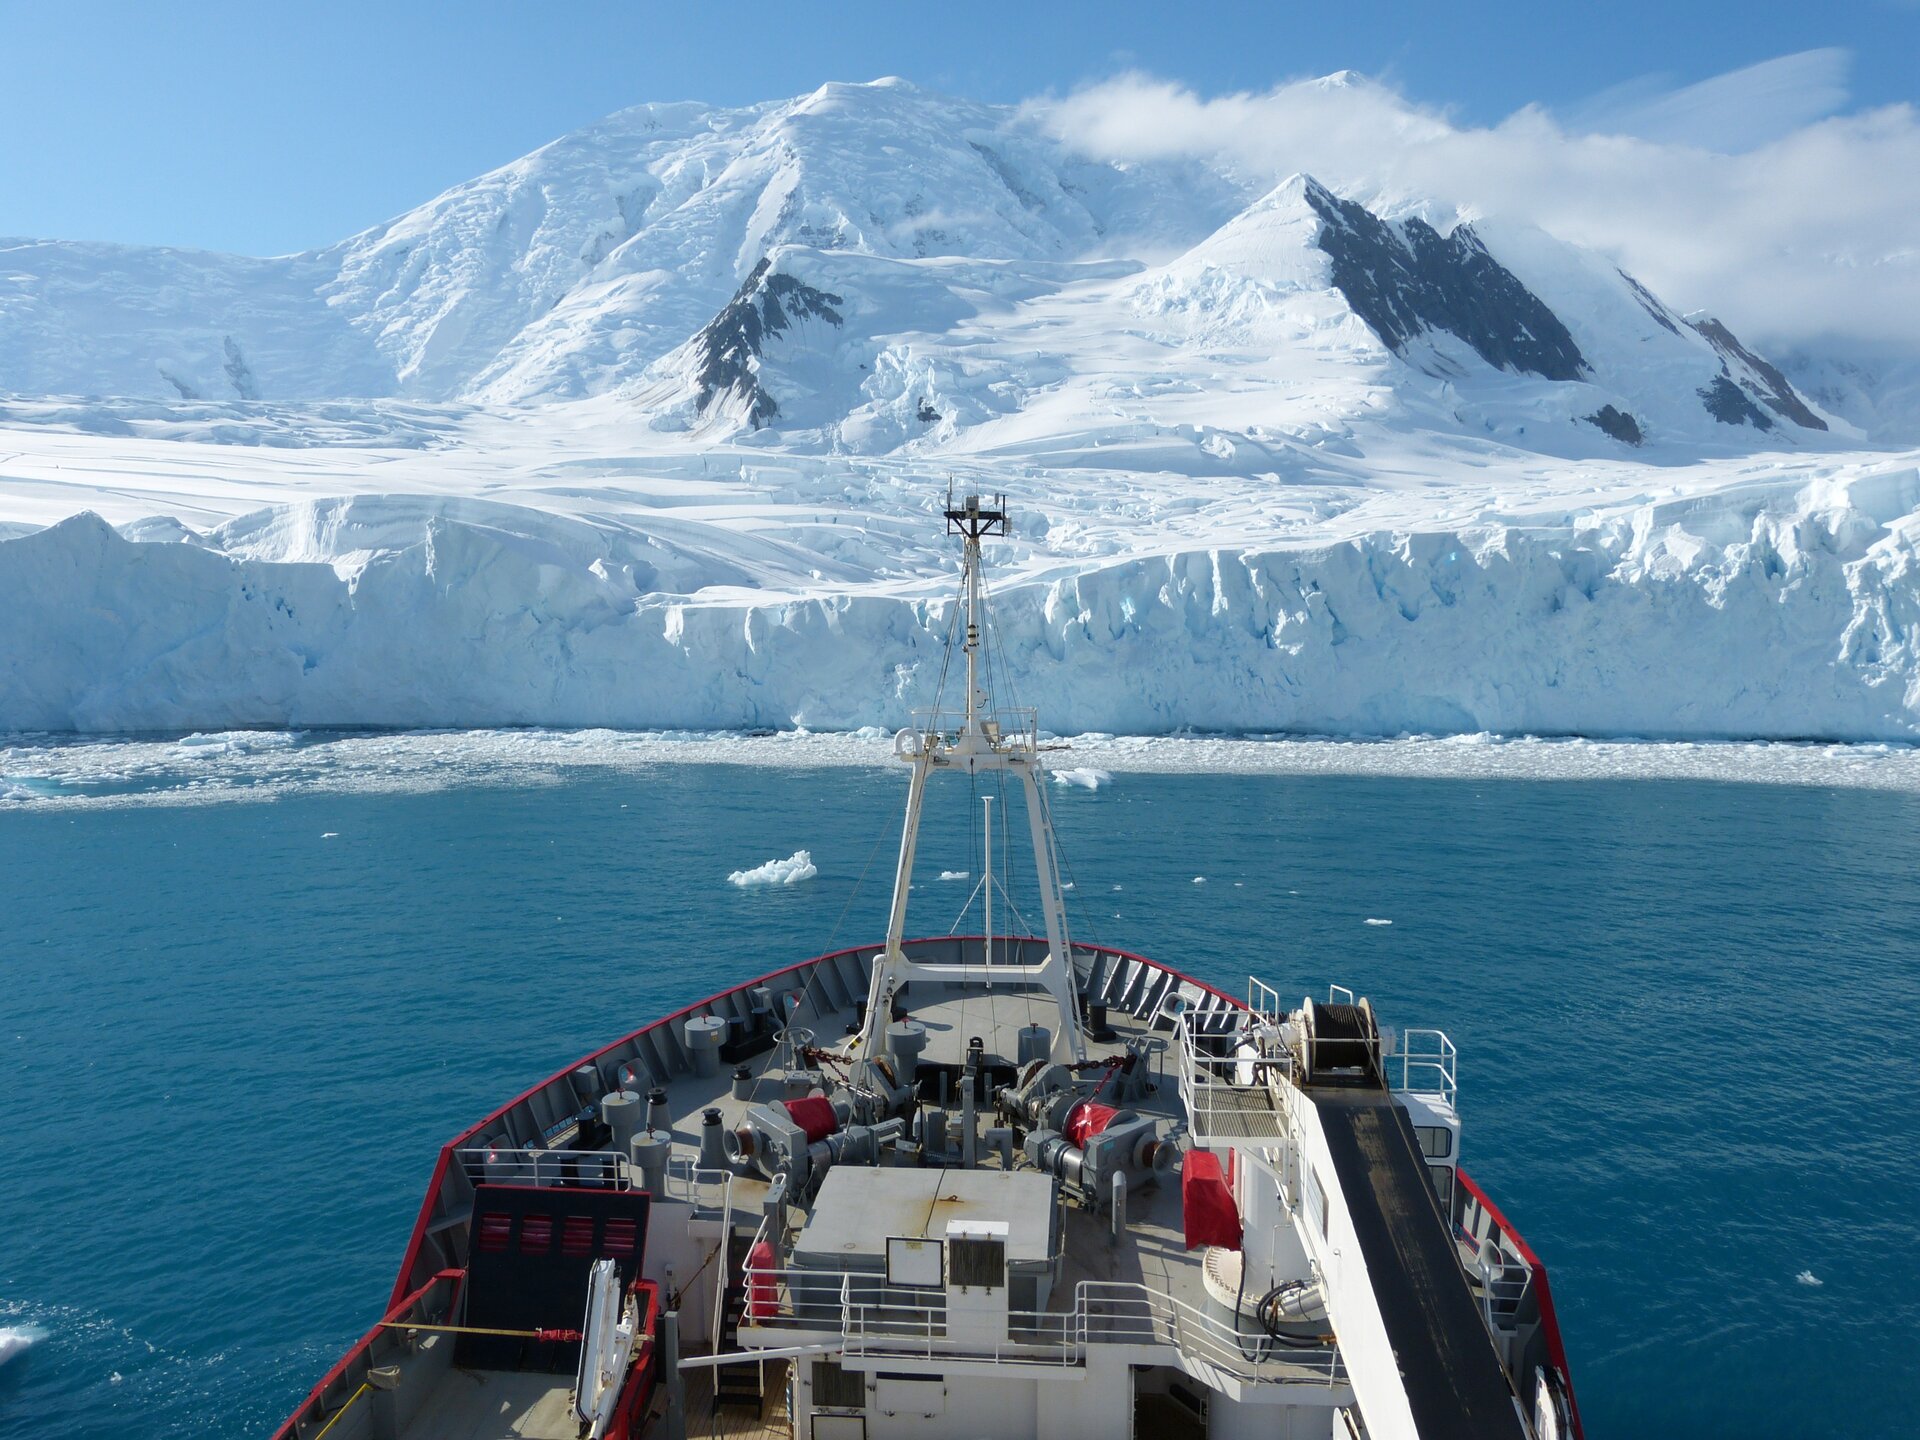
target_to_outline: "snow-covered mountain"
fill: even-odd
[[[1261,349],[1373,351],[1390,386],[1406,371],[1440,383],[1411,388],[1461,400],[1479,423],[1491,373],[1592,388],[1537,401],[1566,423],[1589,417],[1624,444],[1647,427],[1678,440],[1721,425],[1825,429],[1784,378],[1716,323],[1707,345],[1658,300],[1601,260],[1541,236],[1382,218],[1300,176],[1259,197],[1240,178],[1193,163],[1122,167],[1082,160],[1014,113],[889,83],[826,86],[799,100],[738,110],[655,104],[622,112],[325,251],[275,260],[46,242],[11,245],[0,281],[0,389],[26,394],[126,395],[191,400],[306,400],[372,396],[514,405],[636,388],[652,402],[692,399],[691,418],[759,428],[794,412],[741,368],[784,370],[788,394],[847,402],[811,408],[812,442],[887,447],[926,436],[949,441],[1005,407],[964,394],[911,396],[909,424],[875,423],[935,366],[976,378],[970,389],[1034,390],[1033,369],[1087,374],[1121,328],[1144,330],[1164,352],[1227,356],[1272,379]],[[785,331],[779,295],[805,302],[809,274],[851,292],[855,330],[835,338]],[[1049,349],[990,343],[1041,326]],[[843,330],[848,320],[830,306],[811,317]],[[1142,366],[1163,369],[1170,354],[1147,351]],[[955,367],[942,344],[977,362]]]
[[[1911,537],[1920,532],[1910,371],[1800,352],[1774,360],[1599,256],[1527,226],[1339,195],[1303,174],[1272,183],[1195,161],[1118,165],[1081,157],[1021,114],[882,81],[744,109],[658,104],[626,110],[329,249],[275,260],[56,242],[0,242],[0,469],[0,727],[101,728],[360,723],[885,724],[916,692],[950,568],[931,518],[947,479],[1012,495],[1022,527],[1002,558],[1013,673],[1059,728],[1537,729],[1616,733],[1920,736]]]

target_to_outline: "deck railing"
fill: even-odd
[[[889,1285],[883,1276],[821,1270],[747,1266],[747,1307],[741,1334],[745,1348],[791,1343],[797,1332],[838,1336],[846,1355],[961,1360],[1002,1364],[1072,1365],[1083,1363],[1090,1345],[1128,1345],[1172,1350],[1192,1363],[1244,1383],[1338,1384],[1346,1378],[1334,1345],[1292,1348],[1260,1332],[1240,1334],[1212,1314],[1136,1282],[1080,1282],[1063,1309],[1007,1311],[1005,1333],[958,1332],[945,1291]]]
[[[624,1191],[631,1188],[627,1159],[616,1152],[496,1146],[462,1147],[454,1152],[470,1183],[525,1186],[600,1188]]]
[[[1273,1026],[1259,1025],[1238,1035],[1204,1036],[1196,1034],[1185,1013],[1176,1020],[1175,1037],[1181,1096],[1188,1110],[1191,1137],[1195,1145],[1270,1144],[1289,1133],[1279,1101],[1282,1087],[1292,1080],[1295,1062]]]
[[[457,1148],[453,1153],[471,1185],[494,1184],[546,1187],[602,1188],[623,1191],[635,1188],[638,1177],[628,1158],[614,1151],[588,1151],[491,1145]],[[664,1192],[657,1198],[691,1204],[698,1209],[717,1211],[725,1206],[733,1173],[724,1169],[701,1169],[685,1156],[675,1156],[665,1171]]]
[[[1400,1033],[1394,1053],[1385,1060],[1389,1082],[1394,1090],[1439,1096],[1451,1107],[1457,1100],[1457,1050],[1447,1033],[1436,1029],[1412,1029]]]
[[[912,712],[912,726],[895,737],[895,752],[907,758],[917,754],[930,736],[945,749],[956,744],[966,722],[965,710],[922,709]],[[1033,707],[1002,707],[980,717],[983,726],[997,749],[1035,754],[1039,748],[1037,712]]]
[[[1534,1266],[1517,1243],[1471,1189],[1461,1185],[1456,1193],[1456,1231],[1463,1250],[1463,1263],[1479,1290],[1486,1319],[1496,1330],[1511,1331],[1520,1323],[1533,1317],[1534,1306],[1529,1304],[1534,1284]]]

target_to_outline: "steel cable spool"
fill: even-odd
[[[1363,998],[1355,1003],[1318,1003],[1308,999],[1303,1006],[1306,1024],[1305,1060],[1309,1078],[1340,1070],[1360,1070],[1378,1075],[1380,1044],[1378,1030],[1369,1001]]]

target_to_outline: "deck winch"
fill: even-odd
[[[884,1149],[907,1131],[904,1120],[893,1118],[873,1124],[846,1124],[846,1108],[815,1095],[805,1100],[749,1106],[740,1125],[723,1135],[728,1166],[738,1172],[754,1172],[771,1181],[784,1175],[792,1192],[810,1195],[829,1168],[840,1163],[876,1165]]]
[[[1025,1138],[1024,1153],[1039,1169],[1057,1176],[1095,1209],[1111,1203],[1114,1175],[1123,1176],[1125,1189],[1133,1189],[1170,1172],[1177,1157],[1175,1147],[1161,1140],[1157,1121],[1130,1110],[1112,1110],[1083,1100],[1067,1114],[1065,1133],[1051,1129],[1034,1130]]]

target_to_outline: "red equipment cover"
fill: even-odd
[[[1186,1152],[1182,1165],[1182,1196],[1185,1243],[1188,1250],[1212,1244],[1239,1251],[1243,1238],[1242,1224],[1231,1191],[1224,1179],[1219,1159],[1209,1152],[1195,1149]]]
[[[839,1119],[828,1099],[824,1096],[814,1095],[782,1102],[793,1122],[801,1127],[809,1144],[816,1143],[840,1129]]]
[[[1069,1111],[1064,1126],[1064,1134],[1069,1144],[1083,1149],[1091,1137],[1102,1134],[1118,1112],[1116,1109],[1090,1101],[1082,1101]]]
[[[776,1263],[773,1248],[767,1240],[760,1240],[753,1245],[747,1258],[746,1271],[748,1295],[747,1314],[749,1319],[760,1320],[774,1317],[778,1312],[775,1277],[772,1272]]]

